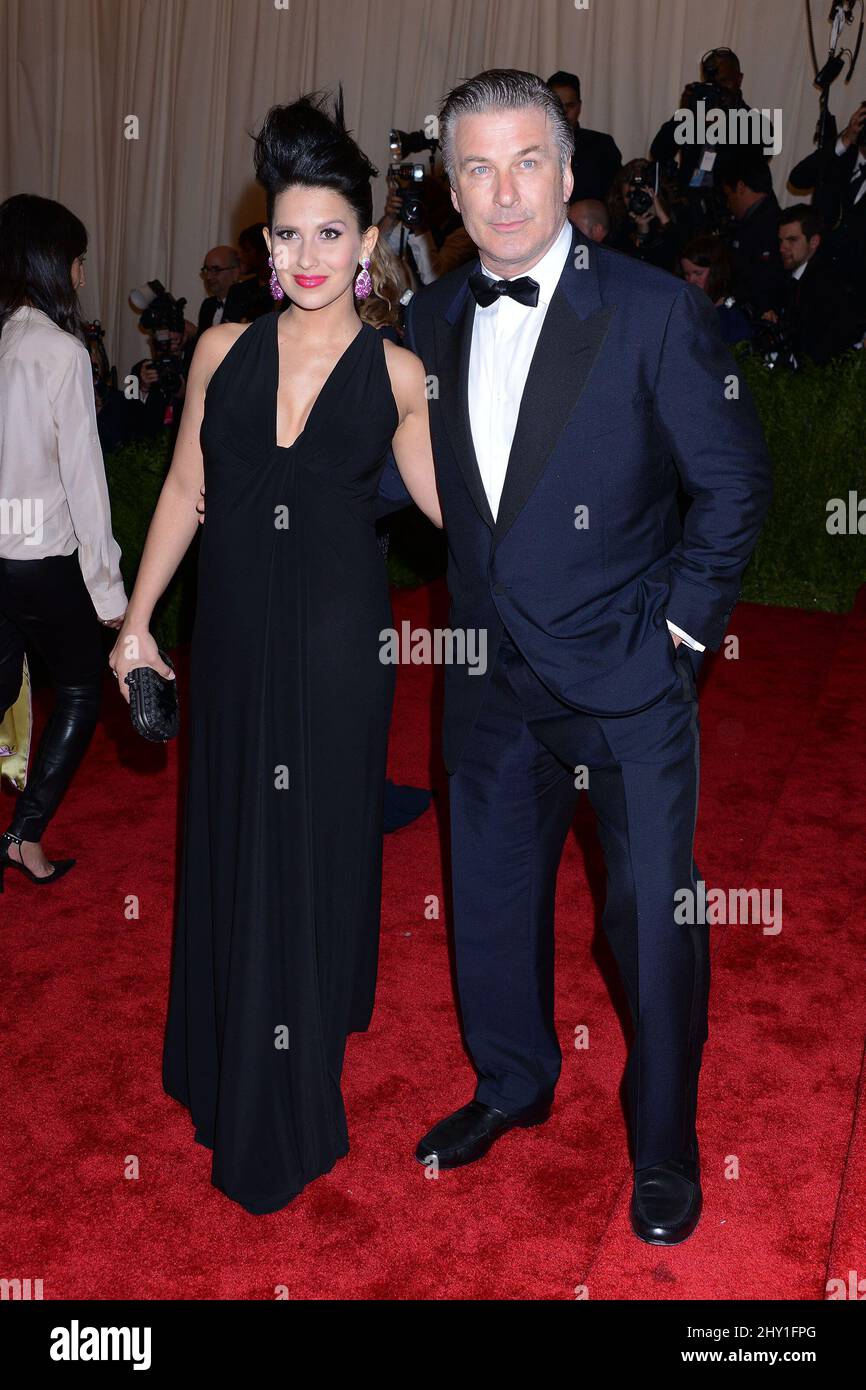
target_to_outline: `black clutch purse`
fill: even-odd
[[[133,726],[139,734],[150,741],[165,742],[177,735],[179,728],[179,705],[176,679],[166,679],[150,667],[143,666],[131,670],[124,679],[130,691],[129,707]],[[164,651],[158,648],[161,659],[174,671],[174,666]]]

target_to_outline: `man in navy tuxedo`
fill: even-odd
[[[480,257],[420,291],[409,304],[406,339],[438,386],[430,402],[431,431],[449,553],[450,628],[487,632],[488,671],[447,664],[443,751],[450,782],[454,931],[458,988],[466,1041],[478,1074],[476,1097],[422,1138],[415,1157],[445,1169],[478,1160],[505,1132],[545,1121],[562,1064],[553,1018],[554,892],[561,851],[584,783],[595,810],[609,877],[603,927],[619,967],[636,1029],[626,1071],[635,1168],[631,1218],[636,1235],[652,1243],[677,1244],[693,1231],[702,1208],[696,1123],[698,1075],[707,1028],[708,928],[676,921],[677,890],[698,888],[693,843],[698,803],[699,731],[695,678],[703,650],[719,648],[771,496],[771,463],[752,401],[720,337],[710,300],[685,282],[589,241],[567,221],[573,132],[550,88],[532,74],[505,69],[481,74],[452,91],[442,107],[439,136],[455,203]],[[683,521],[678,500],[680,484],[689,504]]]

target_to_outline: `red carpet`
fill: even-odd
[[[281,1285],[291,1298],[501,1299],[646,1298],[823,1299],[828,1281],[866,1275],[866,1071],[863,1066],[866,935],[861,879],[866,818],[862,760],[862,713],[866,705],[866,590],[854,614],[841,616],[741,605],[730,623],[740,639],[740,661],[712,657],[702,681],[702,795],[695,856],[708,887],[781,888],[783,931],[765,936],[758,925],[713,928],[710,1036],[702,1073],[699,1124],[705,1213],[692,1240],[670,1251],[634,1239],[627,1222],[630,1170],[619,1091],[625,1056],[625,1007],[597,921],[604,873],[588,811],[580,810],[561,865],[558,893],[557,1018],[565,1062],[552,1119],[539,1130],[510,1133],[481,1164],[429,1180],[411,1155],[416,1140],[431,1123],[472,1096],[473,1074],[462,1050],[452,996],[446,929],[447,785],[438,760],[439,671],[401,667],[391,736],[390,775],[397,781],[437,786],[439,808],[386,841],[381,967],[374,1025],[349,1043],[344,1080],[353,1152],[288,1208],[267,1218],[250,1217],[210,1185],[210,1152],[194,1143],[187,1113],[162,1092],[160,1074],[176,850],[178,748],[152,749],[134,737],[113,687],[90,753],[45,841],[50,855],[77,854],[74,872],[44,894],[10,871],[0,905],[4,1002],[1,1277],[42,1278],[45,1298],[273,1298]],[[395,620],[445,625],[441,586],[394,596]],[[573,1048],[578,1025],[589,1027],[589,1050]],[[438,921],[424,912],[430,894],[441,901]]]

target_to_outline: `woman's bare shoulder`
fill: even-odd
[[[197,351],[201,348],[201,354],[204,359],[215,368],[245,330],[251,327],[251,323],[239,323],[227,322],[210,327],[203,332],[198,340]]]
[[[228,322],[216,325],[204,330],[197,340],[190,368],[190,377],[198,380],[204,390],[226,355],[242,334],[253,325]]]
[[[419,357],[409,349],[386,338],[383,342],[386,364],[391,380],[393,390],[402,414],[413,407],[420,394],[424,394],[426,379],[425,368]]]

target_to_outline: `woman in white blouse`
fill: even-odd
[[[0,888],[5,867],[12,865],[38,884],[52,881],[72,867],[76,860],[50,861],[41,847],[42,836],[89,744],[97,719],[106,655],[99,624],[118,629],[128,604],[119,568],[120,549],[112,536],[108,492],[97,430],[91,361],[76,332],[80,322],[77,292],[84,283],[85,227],[61,204],[31,195],[17,195],[0,204],[0,715],[15,703],[21,691],[25,648],[38,652],[55,687],[55,705],[38,747],[26,787],[18,797],[11,825],[0,839]]]

